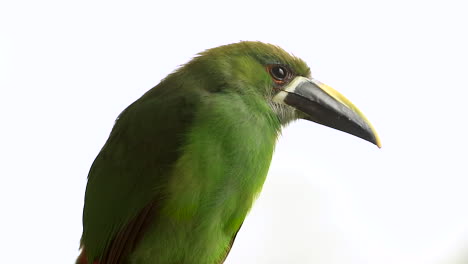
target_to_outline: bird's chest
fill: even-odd
[[[199,128],[188,135],[189,139],[183,154],[174,168],[171,182],[167,186],[168,197],[161,213],[165,223],[172,223],[166,229],[170,229],[171,236],[180,243],[179,247],[187,247],[185,255],[190,256],[195,259],[204,258],[217,258],[226,252],[265,180],[271,159],[276,138],[274,131],[270,131],[266,125],[256,124],[257,126],[246,128],[242,126],[235,127],[220,127],[217,132],[213,134],[213,126]],[[202,252],[212,252],[209,257]],[[202,254],[196,256],[192,254]]]
[[[204,218],[215,217],[222,221],[227,229],[231,229],[230,222],[234,221],[232,228],[236,231],[252,204],[254,198],[261,188],[265,180],[272,156],[275,140],[274,136],[269,136],[261,126],[245,131],[240,128],[217,134],[202,132],[193,134],[191,143],[187,145],[184,154],[177,163],[172,179],[168,187],[176,217],[192,219],[200,218],[204,222]]]

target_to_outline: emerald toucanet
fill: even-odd
[[[83,216],[82,251],[76,263],[101,264],[133,263],[182,264],[214,264],[223,263],[245,218],[265,180],[278,136],[282,128],[293,120],[306,119],[349,133],[380,146],[379,139],[371,124],[353,104],[335,90],[311,78],[309,67],[300,59],[293,56],[276,46],[259,42],[240,42],[206,50],[167,77],[124,110],[117,119],[108,139],[92,165],[88,178]]]

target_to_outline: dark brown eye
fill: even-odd
[[[268,67],[270,75],[271,75],[276,83],[280,84],[284,84],[287,80],[289,76],[289,72],[287,68],[283,66],[279,65],[272,65]]]

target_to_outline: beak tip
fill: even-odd
[[[375,138],[373,142],[371,143],[374,143],[380,150],[382,147],[382,145],[380,139],[376,134],[375,137]]]

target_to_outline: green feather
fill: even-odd
[[[256,42],[241,42],[205,51],[173,73],[131,105],[119,116],[108,140],[92,165],[89,175],[84,207],[82,244],[89,264],[96,260],[102,263],[221,263],[228,253],[234,238],[264,182],[281,126],[290,121],[279,117],[270,104],[273,82],[264,65],[279,64],[289,65],[296,75],[309,76],[310,72],[306,64],[275,46]]]

